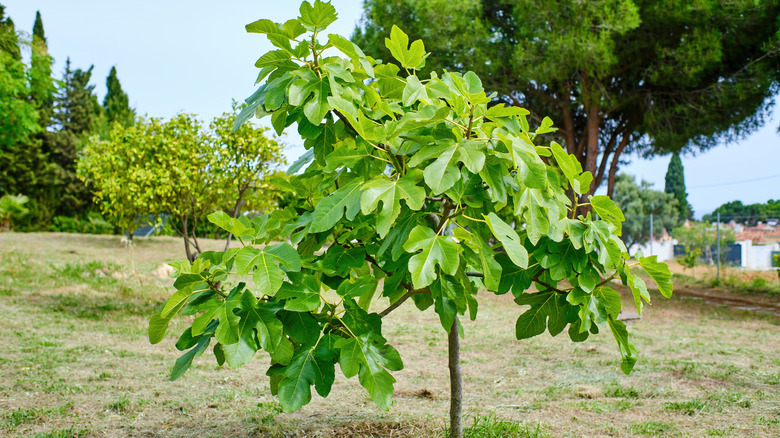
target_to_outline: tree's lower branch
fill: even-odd
[[[533,282],[540,284],[544,286],[549,290],[552,290],[560,294],[566,294],[571,291],[569,290],[562,290],[539,280],[539,278],[544,271],[540,270],[532,279]]]
[[[407,300],[414,295],[419,294],[428,294],[431,292],[428,288],[417,290],[408,287],[406,293],[384,310],[379,313],[379,316],[383,318],[394,310],[399,307]]]

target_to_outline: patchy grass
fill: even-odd
[[[445,437],[449,396],[445,335],[435,314],[405,306],[383,321],[385,334],[404,359],[405,369],[393,374],[397,379],[395,403],[388,413],[377,408],[355,379],[347,380],[338,374],[329,399],[316,398],[298,413],[282,413],[264,374],[269,358],[262,354],[237,371],[218,367],[210,352],[197,359],[184,378],[169,383],[168,374],[179,352],[172,346],[186,324],[175,320],[169,335],[160,345],[149,345],[146,336],[148,318],[171,293],[171,279],[151,273],[163,263],[183,257],[178,239],[138,239],[134,248],[124,248],[116,236],[0,233],[0,436],[21,437],[334,437]],[[462,345],[467,437],[691,436],[780,437],[780,322],[776,316],[680,298],[665,300],[656,294],[640,320],[628,321],[628,328],[639,350],[639,362],[630,377],[620,373],[618,348],[607,332],[575,345],[564,335],[554,338],[546,334],[520,343],[514,339],[514,322],[521,312],[508,296],[481,295],[478,321],[463,321],[466,335]],[[222,242],[208,240],[209,249],[218,249]]]
[[[629,428],[632,432],[645,435],[650,435],[657,436],[666,433],[675,429],[675,424],[671,423],[656,421],[647,421],[639,423],[632,423]]]
[[[682,413],[686,415],[697,415],[701,413],[707,406],[707,402],[703,400],[699,399],[692,399],[694,400],[687,401],[665,402],[663,406],[667,410],[672,411],[676,411]]]
[[[477,415],[473,417],[472,422],[469,426],[464,428],[463,433],[464,438],[551,438],[551,436],[543,432],[540,425],[532,427],[516,422],[501,420],[491,413],[486,415]],[[445,430],[445,434],[449,433]]]
[[[722,266],[720,279],[717,278],[717,267],[703,265],[690,269],[673,262],[669,264],[673,274],[673,280],[676,284],[693,287],[715,287],[742,294],[768,295],[774,297],[780,296],[780,276],[776,270],[755,271],[745,270],[731,266]]]

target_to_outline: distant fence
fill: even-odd
[[[738,244],[724,245],[721,248],[721,252],[720,257],[721,263],[737,266],[742,266],[742,245]],[[686,246],[677,244],[673,246],[673,252],[674,258],[682,257],[686,255]],[[716,260],[718,249],[716,245],[711,247],[712,260]],[[701,254],[699,260],[701,262],[709,262],[706,254]]]
[[[756,270],[774,269],[776,266],[773,258],[774,254],[780,254],[780,244],[766,245],[754,245],[751,240],[737,242],[734,244],[721,246],[721,263]],[[635,255],[641,251],[644,256],[657,255],[659,261],[672,260],[685,255],[685,246],[677,244],[677,240],[668,240],[663,242],[657,241],[643,245],[635,245],[630,248],[630,254]],[[717,260],[717,246],[711,248],[713,260]],[[706,261],[705,255],[701,255],[702,261]]]

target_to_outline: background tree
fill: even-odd
[[[175,346],[187,352],[176,361],[170,378],[179,378],[216,337],[215,354],[218,364],[245,365],[261,348],[269,353],[271,389],[285,411],[297,410],[310,401],[312,388],[325,397],[334,383],[336,362],[347,379],[355,376],[380,408],[389,409],[395,380],[389,372],[403,368],[401,357],[382,334],[382,320],[411,298],[419,309],[434,309],[447,336],[451,387],[450,436],[461,438],[460,317],[476,318],[479,287],[501,294],[511,291],[523,311],[514,329],[518,340],[549,332],[556,336],[568,326],[571,339],[582,342],[601,325],[610,327],[622,356],[621,370],[629,373],[636,360],[636,349],[630,344],[625,325],[616,318],[621,309],[620,294],[607,286],[616,277],[633,290],[638,311],[650,297],[642,279],[628,269],[624,247],[619,237],[623,215],[607,196],[591,196],[588,201],[601,219],[580,215],[566,192],[585,193],[593,176],[557,143],[542,143],[541,135],[553,129],[548,118],[537,131],[529,129],[526,110],[492,106],[477,75],[444,72],[427,80],[416,75],[426,56],[425,47],[394,26],[387,41],[395,63],[378,64],[365,56],[360,48],[337,34],[318,40],[337,16],[332,4],[319,1],[301,4],[299,17],[283,24],[261,19],[246,26],[248,31],[265,34],[276,49],[258,58],[261,84],[235,122],[238,127],[252,116],[269,116],[278,133],[295,123],[309,151],[292,166],[290,181],[306,201],[303,214],[290,207],[250,219],[215,212],[208,220],[238,236],[242,246],[222,252],[203,252],[196,260],[176,263],[176,291],[150,321],[149,338],[154,343],[162,341],[171,319],[179,313],[196,315]],[[672,293],[669,268],[652,257],[638,261],[664,295]],[[513,228],[496,213],[508,210],[518,226]],[[371,305],[383,295],[391,303],[382,311]],[[560,174],[545,163],[542,156],[557,162]],[[526,293],[533,283],[539,292]],[[254,285],[245,281],[253,273]]]
[[[92,194],[89,189],[76,173],[77,161],[84,144],[94,132],[102,110],[94,91],[95,85],[90,84],[93,66],[86,70],[72,69],[70,59],[67,59],[60,86],[55,98],[54,129],[45,139],[45,151],[53,168],[48,194],[45,198],[39,216],[40,222],[48,222],[52,216],[74,216],[84,214],[93,207]]]
[[[104,99],[103,104],[108,124],[119,123],[123,126],[127,127],[133,124],[135,119],[135,111],[129,105],[129,99],[127,95],[122,89],[121,85],[117,76],[116,68],[112,67],[106,80],[107,93]]]
[[[663,236],[664,230],[672,230],[678,223],[677,199],[673,195],[652,189],[653,184],[642,180],[640,184],[636,183],[634,175],[620,174],[617,178],[613,200],[619,206],[625,217],[621,238],[629,250],[634,244],[642,245],[648,242],[650,238],[650,214],[654,214],[653,223],[653,235],[657,238]]]
[[[8,54],[13,60],[20,61],[21,59],[21,50],[18,37],[13,20],[9,17],[5,16],[5,6],[0,5],[0,51]]]
[[[39,115],[39,123],[42,128],[46,129],[54,123],[53,117],[54,97],[56,90],[56,84],[52,77],[52,69],[53,59],[49,54],[42,20],[40,12],[38,10],[33,27],[32,47],[30,65],[30,99],[34,102]]]
[[[765,204],[757,203],[745,205],[739,200],[734,201],[723,204],[717,208],[710,214],[704,215],[703,220],[709,222],[715,221],[717,217],[715,213],[720,213],[721,221],[726,222],[733,220],[738,223],[743,223],[754,227],[759,222],[765,222],[770,219],[780,219],[780,200],[769,199]]]
[[[229,208],[234,218],[239,215],[248,194],[262,189],[263,180],[269,170],[284,161],[280,144],[265,136],[266,129],[249,126],[230,132],[236,115],[226,113],[212,121],[212,131],[206,131],[195,115],[181,114],[167,121],[155,118],[142,120],[126,128],[116,122],[107,141],[94,136],[85,148],[83,157],[79,164],[79,175],[94,184],[97,203],[116,225],[131,232],[150,217],[170,216],[169,222],[183,239],[187,258],[192,261],[201,250],[196,229],[209,213],[221,208]]]
[[[717,0],[681,3],[675,0],[623,0],[542,2],[538,0],[499,1],[495,0],[366,0],[364,19],[352,38],[371,55],[387,60],[392,58],[383,41],[394,23],[408,30],[412,38],[424,38],[431,52],[421,76],[435,70],[474,71],[485,81],[486,89],[498,93],[493,101],[530,108],[537,123],[541,123],[541,114],[548,114],[560,129],[555,135],[594,178],[590,194],[606,180],[610,197],[613,193],[615,177],[625,154],[662,155],[676,151],[703,150],[750,133],[765,122],[778,89],[779,20],[780,0],[722,2]]]
[[[209,127],[213,133],[215,146],[219,153],[219,162],[216,167],[225,175],[224,182],[227,193],[233,196],[226,196],[221,205],[215,205],[214,209],[221,209],[228,212],[232,218],[237,218],[244,207],[248,204],[253,211],[266,212],[277,206],[277,194],[269,183],[274,169],[286,163],[281,145],[267,136],[268,128],[257,128],[250,124],[243,124],[234,130],[237,115],[242,106],[234,102],[233,111],[214,118]],[[233,236],[229,233],[226,243],[225,250],[229,248]]]
[[[693,218],[693,210],[687,199],[687,194],[684,177],[684,169],[678,152],[673,152],[665,177],[665,187],[664,192],[668,194],[672,194],[677,201],[677,210],[680,221]]]
[[[34,133],[40,132],[39,115],[35,104],[29,100],[31,86],[28,77],[30,70],[21,60],[20,41],[10,17],[4,17],[4,7],[0,4],[0,121],[0,164],[0,194],[16,195],[20,194],[33,195],[33,191],[41,184],[44,172],[42,170],[46,161],[39,147],[33,140]]]

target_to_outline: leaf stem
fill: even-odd
[[[475,109],[474,105],[471,105],[470,108],[469,122],[468,127],[464,134],[464,138],[466,139],[470,139],[473,127],[474,117],[474,113]]]
[[[313,63],[315,72],[321,80],[322,78],[322,74],[319,67],[318,60],[318,53],[316,47],[316,37],[317,33],[315,29],[312,34],[312,39],[311,48],[313,56]]]
[[[460,216],[472,221],[477,222],[487,223],[485,220],[481,219],[473,218],[463,213],[460,213]]]

